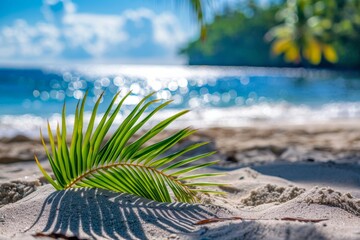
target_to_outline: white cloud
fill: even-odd
[[[70,0],[43,0],[43,5],[41,9],[42,12],[46,20],[52,22],[58,18],[62,16],[63,15],[75,13],[77,9],[75,4]]]
[[[169,49],[173,49],[185,40],[185,35],[181,30],[179,23],[173,14],[169,13],[164,13],[157,15],[152,11],[144,8],[142,8],[135,10],[128,10],[120,15],[80,14],[78,13],[65,15],[63,19],[64,29],[64,33],[68,41],[72,47],[80,47],[93,56],[101,56],[111,49],[114,45],[124,43],[126,42],[126,47],[139,47],[146,41],[141,37],[133,38],[123,30],[123,26],[129,22],[134,22],[137,27],[141,28],[144,21],[150,21],[152,26],[152,40],[161,46]]]
[[[154,18],[155,14],[151,10],[144,8],[139,8],[141,9],[133,10],[126,10],[122,15],[122,17],[128,20],[129,20],[133,21],[138,22],[142,19],[145,18],[150,19]]]
[[[56,55],[63,50],[63,44],[59,41],[60,34],[59,30],[54,26],[50,24],[46,23],[38,23],[34,26],[30,26],[26,21],[22,20],[17,20],[13,25],[2,28],[0,35],[0,50],[1,56],[5,57],[14,56],[22,56],[26,57],[48,55]]]
[[[82,14],[67,14],[63,19],[63,32],[64,36],[69,44],[71,48],[82,48],[91,55],[96,56],[101,56],[107,51],[114,45],[123,42],[128,39],[127,35],[122,29],[123,24],[123,20],[121,17],[108,15]]]
[[[173,48],[177,46],[185,41],[186,37],[185,33],[181,29],[181,27],[177,19],[173,14],[169,12],[165,12],[158,15],[152,11],[145,8],[141,8],[136,10],[129,10],[125,11],[122,15],[125,21],[133,21],[140,24],[143,19],[149,20],[152,22],[153,32],[153,41],[165,47],[169,48]]]
[[[60,56],[66,51],[72,51],[80,49],[94,57],[104,57],[108,53],[114,53],[113,49],[120,49],[119,54],[129,49],[139,49],[150,40],[162,49],[165,49],[171,55],[176,54],[176,47],[185,41],[186,35],[182,30],[177,18],[171,13],[167,12],[156,14],[150,9],[142,8],[134,10],[128,10],[118,15],[111,15],[87,13],[78,13],[75,4],[68,0],[44,0],[42,11],[47,22],[41,22],[31,25],[24,20],[16,20],[13,25],[7,26],[0,29],[0,58],[12,57],[49,56]],[[133,24],[135,30],[131,29],[127,32],[125,26],[129,23]]]
[[[154,41],[165,46],[169,48],[174,48],[185,41],[186,39],[184,32],[178,30],[180,29],[179,23],[176,18],[172,14],[168,13],[165,13],[158,16],[153,20],[154,24]]]

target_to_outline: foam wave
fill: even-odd
[[[298,124],[328,122],[334,120],[360,119],[360,103],[356,102],[352,103],[335,103],[325,104],[319,107],[311,107],[303,105],[291,105],[287,103],[276,103],[278,104],[263,103],[251,106],[220,108],[196,108],[175,122],[171,127],[176,128],[191,126],[196,128],[219,127],[232,127],[251,126],[259,123],[259,122],[279,124]],[[9,137],[20,134],[26,135],[32,137],[38,137],[40,127],[44,129],[48,120],[51,126],[55,129],[57,123],[61,121],[60,114],[54,114],[48,119],[39,116],[25,114],[27,115],[10,115],[0,116],[0,137]],[[165,110],[155,116],[144,128],[149,128],[159,121],[179,111],[174,108],[169,110]],[[119,114],[115,121],[115,125],[121,123],[124,117],[128,113]],[[67,115],[67,122],[71,130],[74,115]],[[90,113],[85,113],[85,125],[90,118]],[[97,123],[102,118],[100,114],[96,119]]]

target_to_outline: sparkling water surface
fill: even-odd
[[[113,95],[120,90],[123,96],[131,89],[132,93],[125,103],[118,121],[144,96],[149,93],[155,91],[155,96],[164,99],[173,99],[173,103],[157,117],[161,118],[185,108],[193,110],[180,121],[180,125],[193,125],[202,127],[211,126],[237,126],[254,123],[260,120],[267,121],[283,121],[298,122],[322,120],[360,118],[360,74],[352,72],[338,72],[319,70],[263,68],[235,67],[220,67],[158,66],[82,65],[64,67],[52,66],[37,68],[25,68],[13,67],[0,69],[0,136],[15,134],[19,132],[30,133],[42,126],[47,119],[55,125],[58,120],[62,105],[66,101],[69,123],[73,118],[73,113],[78,100],[84,96],[85,92],[89,90],[89,96],[86,107],[86,111],[90,110],[101,93],[106,92],[99,109],[99,113],[104,112]]]

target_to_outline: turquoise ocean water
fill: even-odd
[[[118,121],[144,96],[150,92],[155,91],[157,97],[165,99],[174,99],[173,103],[161,114],[154,119],[155,121],[179,110],[187,108],[193,110],[175,126],[192,125],[196,127],[217,126],[240,126],[258,123],[260,121],[302,123],[312,121],[330,121],[336,119],[360,119],[360,73],[338,72],[319,70],[234,67],[220,67],[156,66],[92,65],[77,65],[64,67],[55,66],[41,67],[0,67],[0,136],[7,136],[21,133],[30,135],[37,134],[40,127],[48,120],[54,125],[58,120],[62,105],[65,100],[68,110],[68,121],[70,125],[73,118],[73,113],[78,100],[82,98],[86,90],[90,91],[86,111],[90,110],[98,96],[105,90],[105,96],[98,113],[104,112],[113,95],[121,90],[123,95],[132,89],[133,94],[128,98],[120,115]]]

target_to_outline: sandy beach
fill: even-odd
[[[115,1],[45,0],[38,1],[4,0],[0,5],[0,240],[110,240],[114,239],[191,240],[360,240],[360,0],[331,1],[327,0],[245,0]]]
[[[219,164],[205,171],[227,173],[214,181],[228,184],[215,190],[222,190],[226,195],[201,195],[199,204],[169,203],[160,203],[135,196],[96,189],[84,189],[57,191],[43,179],[33,160],[34,151],[38,154],[45,167],[50,170],[39,141],[23,136],[0,139],[0,239],[52,239],[56,238],[73,239],[355,239],[360,239],[360,125],[354,121],[296,125],[292,124],[269,125],[261,122],[256,127],[222,128],[213,128],[203,129],[179,145],[185,145],[203,140],[212,142],[196,151],[203,152],[214,150],[218,152],[210,159],[220,159]]]

